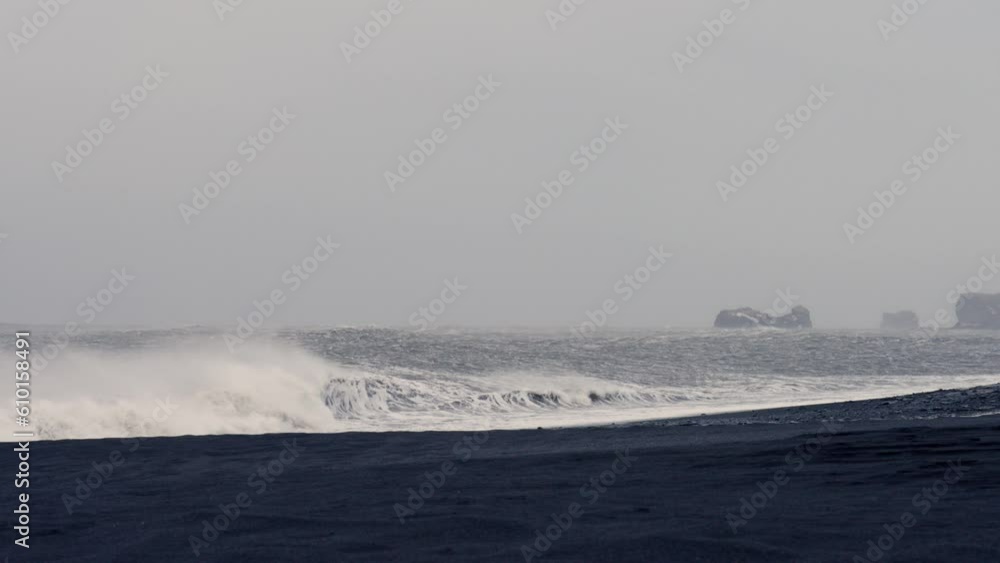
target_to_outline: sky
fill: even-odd
[[[982,267],[1000,252],[1000,188],[996,176],[1000,82],[1000,4],[986,0],[844,0],[840,1],[714,0],[706,2],[469,0],[328,2],[207,0],[74,2],[10,0],[0,5],[0,108],[4,130],[0,150],[0,322],[167,326],[201,324],[229,326],[259,310],[269,325],[498,326],[573,327],[595,317],[608,327],[710,326],[720,308],[770,308],[781,294],[809,308],[817,327],[875,327],[884,311],[912,309],[925,318],[952,307],[946,295],[959,285],[1000,292],[1000,275]]]

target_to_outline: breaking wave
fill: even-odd
[[[507,429],[598,424],[802,404],[881,397],[913,392],[996,383],[998,376],[873,376],[811,377],[728,375],[704,376],[682,384],[655,386],[570,373],[495,373],[470,376],[401,370],[387,371],[341,365],[294,347],[267,345],[235,354],[206,349],[171,351],[99,352],[69,349],[42,372],[33,375],[33,421],[42,439],[62,439],[296,432],[311,433]]]

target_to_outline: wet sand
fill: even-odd
[[[138,441],[104,440],[36,442],[31,445],[31,550],[5,547],[11,561],[176,563],[183,561],[257,562],[404,561],[526,561],[811,562],[841,561],[1000,562],[1000,390],[997,386],[886,399],[651,422],[625,426],[474,433],[374,433],[156,438]],[[14,507],[14,487],[3,487],[3,507]],[[5,474],[15,474],[13,453],[2,459]]]

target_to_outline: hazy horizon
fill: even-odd
[[[779,291],[791,290],[819,328],[876,328],[884,311],[913,310],[924,320],[954,308],[947,295],[998,253],[1000,193],[995,176],[1000,73],[995,64],[1000,6],[981,0],[925,3],[893,32],[878,23],[892,20],[895,1],[781,4],[772,0],[725,0],[687,5],[583,3],[562,21],[547,14],[561,3],[408,3],[361,48],[357,36],[389,0],[335,6],[313,0],[279,4],[247,2],[219,14],[210,2],[67,4],[24,43],[12,38],[40,8],[36,1],[20,0],[0,7],[0,65],[7,78],[0,96],[9,130],[0,143],[0,235],[0,323],[234,327],[277,289],[285,298],[264,326],[415,326],[413,315],[443,293],[448,279],[466,287],[428,326],[567,328],[577,326],[609,299],[616,302],[608,327],[708,327],[722,308],[770,308]],[[907,190],[852,243],[844,228],[899,179]],[[627,298],[615,286],[660,248],[672,256]],[[744,185],[731,193],[719,188],[752,154],[761,155],[770,137],[778,146]],[[565,170],[573,180],[534,220],[526,206]],[[194,194],[235,161],[240,170],[202,210]],[[135,278],[99,312],[83,304],[103,291],[120,271]],[[733,20],[695,58],[689,43],[729,9]],[[75,168],[67,152],[104,123],[110,131]],[[400,159],[433,139],[446,137],[400,182]],[[316,252],[318,238],[328,241],[308,279],[286,272]],[[926,168],[906,162],[937,143],[948,150]],[[575,152],[597,138],[607,149],[592,159]],[[786,115],[811,104],[809,119],[791,129]],[[244,144],[263,127],[272,127],[273,142]],[[145,81],[143,100],[130,104],[119,99]],[[981,280],[983,293],[1000,292],[1000,275]],[[453,107],[477,95],[473,112]]]

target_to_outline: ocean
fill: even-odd
[[[933,338],[874,331],[725,331],[712,329],[608,330],[582,338],[565,331],[440,329],[423,331],[367,328],[287,329],[258,334],[233,351],[227,345],[221,330],[200,327],[170,330],[90,330],[70,338],[53,328],[32,328],[32,406],[38,439],[66,439],[233,434],[446,431],[572,427],[887,397],[913,393],[1000,383],[1000,333],[946,330]],[[0,353],[13,358],[12,337],[0,342]]]

